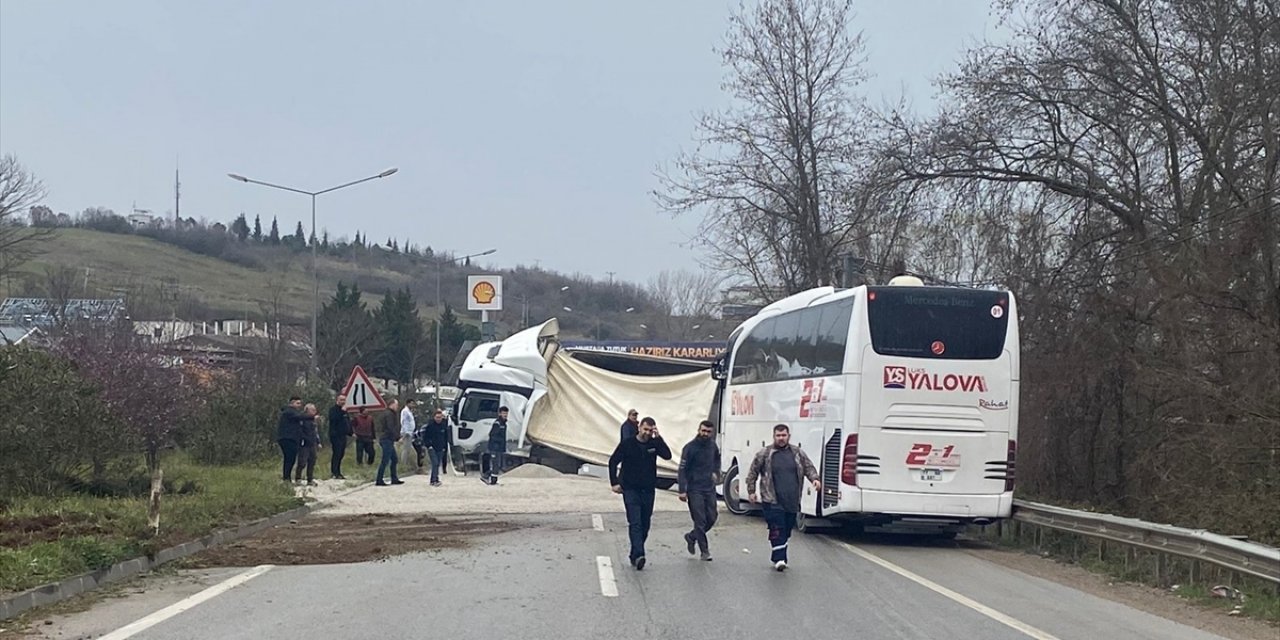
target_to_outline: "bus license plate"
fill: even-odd
[[[943,475],[943,469],[921,469],[921,480],[929,482],[941,480]]]

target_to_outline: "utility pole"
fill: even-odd
[[[175,229],[179,228],[180,218],[180,169],[175,166],[175,183],[174,187],[175,193],[175,204],[174,208],[175,220]]]

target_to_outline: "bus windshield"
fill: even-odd
[[[933,287],[894,287],[872,287],[868,289],[868,320],[873,350],[879,355],[939,359],[987,360],[999,358],[1003,351],[1008,327],[1008,296],[1005,292]]]

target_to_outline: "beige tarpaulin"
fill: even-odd
[[[559,352],[552,361],[548,376],[548,393],[534,406],[527,432],[530,440],[592,463],[605,465],[618,443],[620,427],[629,409],[636,408],[642,417],[651,416],[657,422],[660,434],[672,449],[673,458],[670,462],[659,459],[659,469],[674,472],[678,467],[680,449],[695,436],[699,422],[707,418],[714,398],[716,382],[707,371],[676,375],[648,376],[622,374],[592,366]]]

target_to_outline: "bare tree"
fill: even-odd
[[[720,288],[725,279],[722,275],[705,271],[675,270],[664,270],[649,280],[647,292],[660,312],[669,316],[708,317],[714,312],[720,298]]]
[[[39,252],[39,243],[53,232],[49,229],[29,227],[21,217],[28,208],[37,204],[45,197],[46,191],[41,181],[23,167],[13,155],[0,156],[0,279],[6,279],[9,273]]]
[[[1280,376],[1280,181],[1280,5],[1252,0],[1001,0],[1015,28],[1012,40],[977,47],[943,83],[946,93],[940,116],[921,123],[896,113],[886,119],[885,156],[896,158],[904,177],[928,185],[926,215],[913,222],[914,256],[961,278],[1004,282],[1019,291],[1024,316],[1023,451],[1019,472],[1039,495],[1096,502],[1146,517],[1274,537],[1257,523],[1280,516],[1274,505],[1258,513],[1255,495],[1280,490],[1273,459],[1280,446],[1280,410],[1274,384]]]
[[[890,195],[879,187],[883,169],[870,156],[861,131],[867,123],[867,113],[849,92],[864,80],[861,37],[850,32],[852,16],[848,0],[764,0],[752,9],[742,6],[732,18],[722,57],[729,76],[723,85],[738,106],[700,118],[695,152],[682,154],[669,171],[661,171],[657,203],[672,214],[701,213],[702,221],[695,241],[707,250],[714,265],[753,283],[768,298],[780,288],[784,294],[835,282],[841,255],[868,243],[883,228],[881,198]]]
[[[57,324],[65,327],[72,319],[67,317],[70,303],[74,296],[78,275],[74,268],[64,265],[45,267],[45,282],[47,297],[46,306]]]

